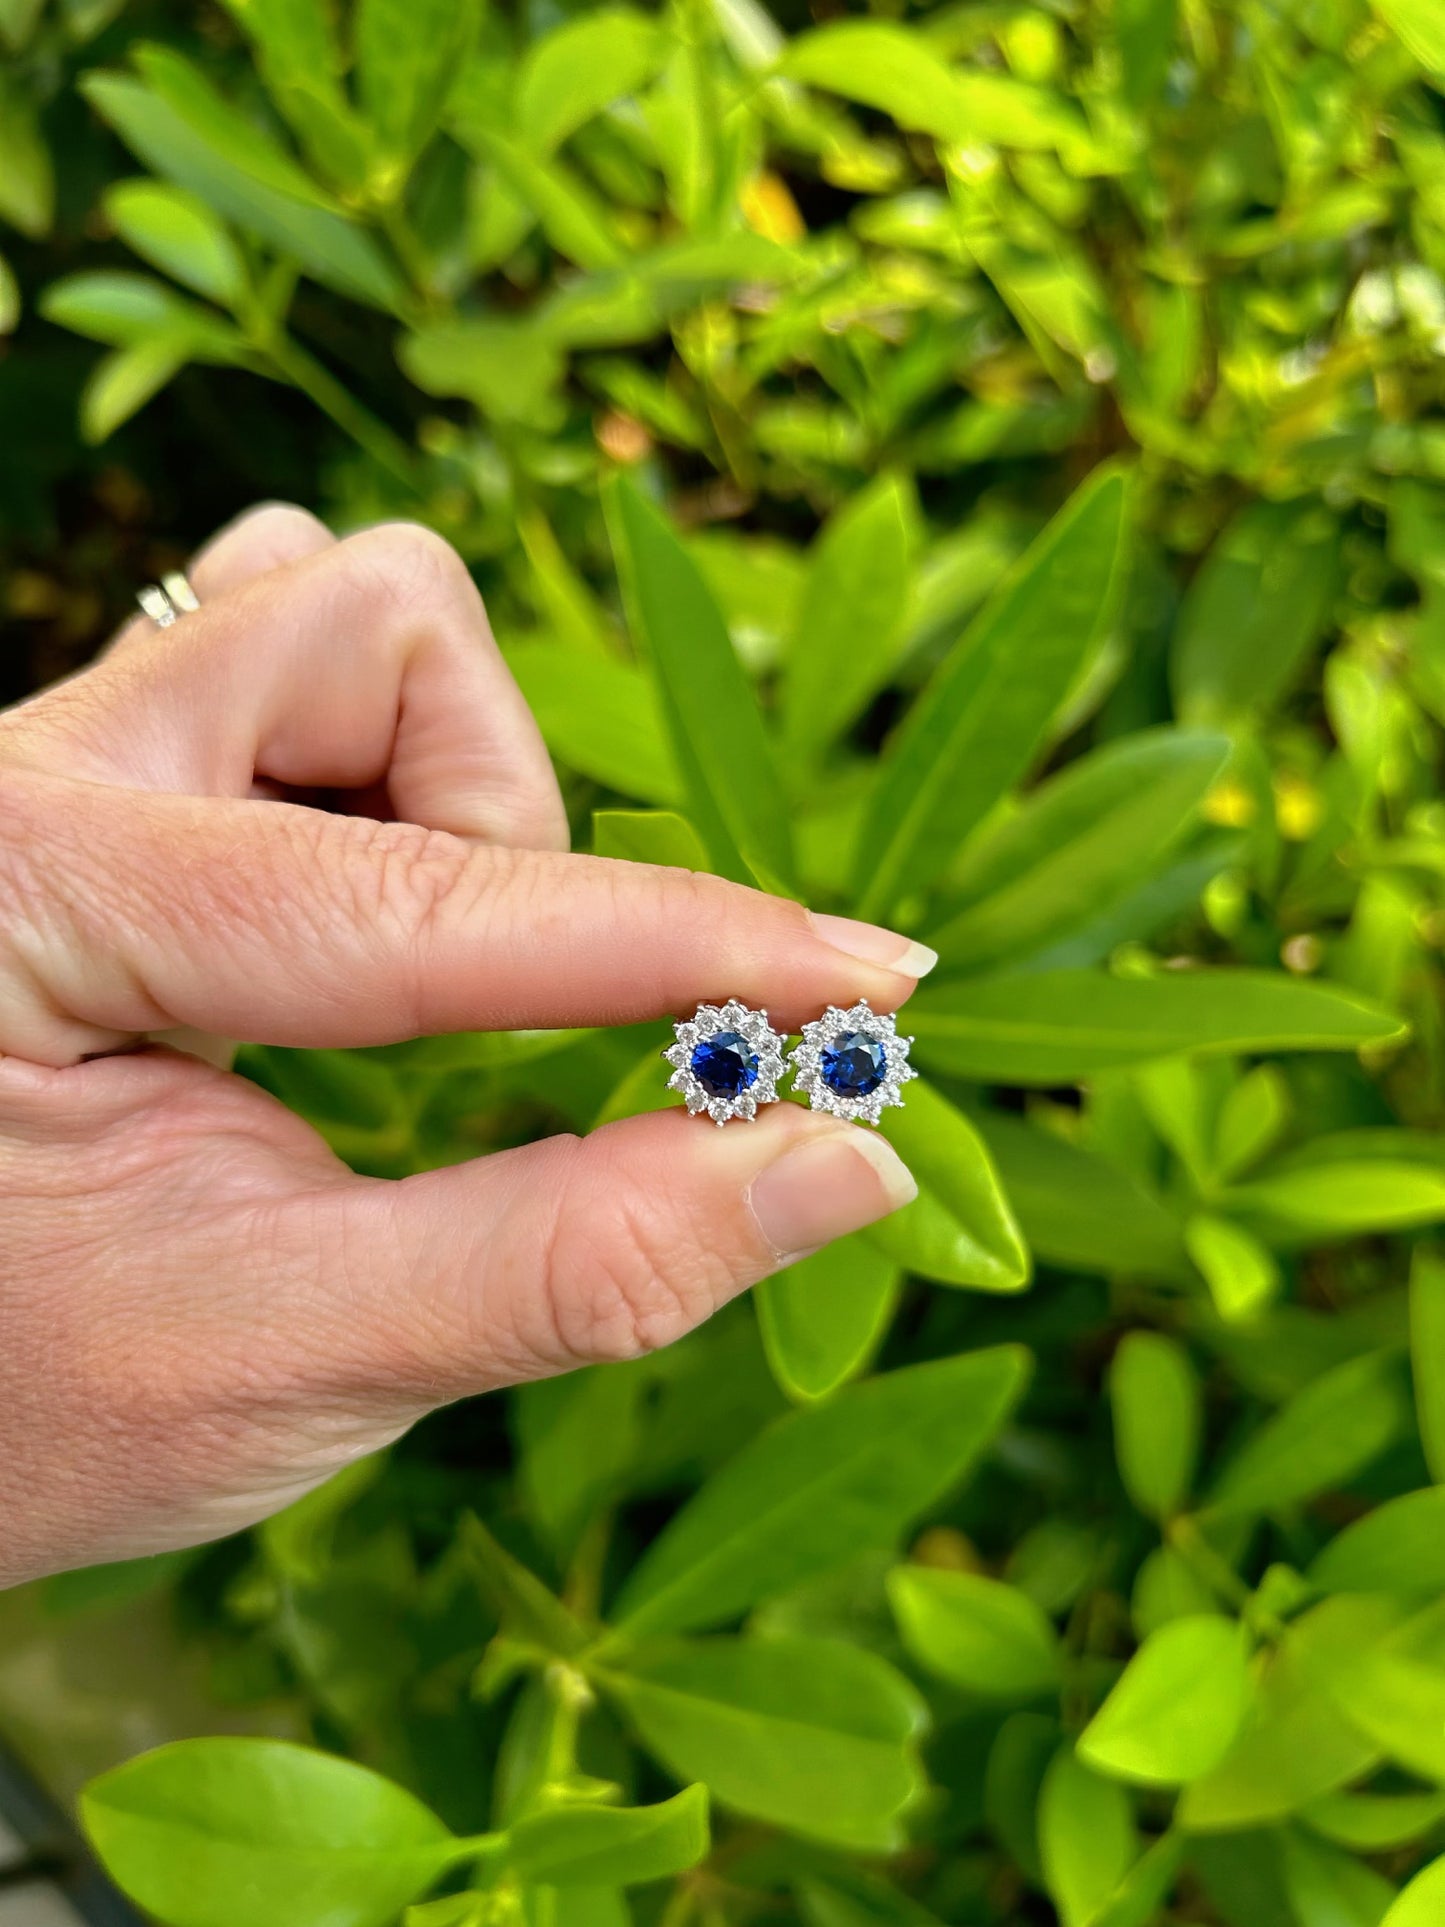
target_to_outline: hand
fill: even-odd
[[[145,1037],[177,1026],[278,1045],[359,1047],[445,1030],[614,1024],[690,1012],[699,1000],[739,995],[794,1027],[830,1002],[897,1007],[930,957],[906,939],[700,875],[568,855],[565,815],[539,733],[498,654],[470,576],[448,546],[419,527],[384,526],[339,542],[301,511],[268,507],[229,529],[194,564],[202,609],[165,632],[139,621],[81,676],[0,717],[0,1586],[51,1570],[193,1543],[263,1517],[450,1398],[668,1344],[776,1267],[907,1202],[913,1181],[880,1137],[785,1104],[722,1132],[666,1111],[393,1184],[356,1178],[301,1121],[250,1083]]]

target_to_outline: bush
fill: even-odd
[[[1414,1237],[1445,1215],[1441,740],[1445,709],[1445,439],[1438,419],[1445,334],[1445,17],[1438,0],[957,5],[778,23],[754,0],[507,13],[449,0],[233,0],[228,11],[4,0],[0,211],[23,236],[0,297],[15,342],[0,379],[15,418],[7,491],[19,611],[50,620],[47,666],[91,632],[54,585],[62,565],[109,596],[140,548],[137,478],[178,525],[285,480],[340,521],[417,515],[460,546],[561,768],[579,839],[606,854],[692,864],[917,930],[943,958],[907,1013],[924,1079],[884,1127],[922,1184],[906,1212],[793,1268],[674,1351],[454,1410],[245,1538],[188,1557],[53,1581],[40,1610],[121,1614],[168,1587],[177,1651],[209,1663],[214,1720],[307,1737],[191,1740],[113,1767],[82,1798],[89,1835],[118,1882],[171,1927],[607,1927],[737,1922],[1428,1927],[1445,1908],[1445,1493],[1445,1268]],[[316,1122],[357,1169],[392,1176],[666,1103],[656,1028],[454,1038],[353,1055],[249,1050],[243,1067]],[[59,328],[103,343],[77,399],[87,456],[66,427],[78,356]],[[61,538],[100,525],[73,566]]]

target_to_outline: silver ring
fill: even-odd
[[[182,572],[172,571],[163,576],[159,583],[145,586],[137,594],[137,600],[144,613],[161,629],[171,626],[184,614],[193,612],[200,608],[199,600],[190,582]]]

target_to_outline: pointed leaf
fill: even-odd
[[[908,1565],[895,1568],[888,1580],[889,1599],[905,1648],[926,1670],[977,1697],[1019,1702],[1057,1691],[1061,1675],[1059,1640],[1050,1621],[1033,1601],[1017,1588],[978,1574]]]
[[[1022,1391],[1027,1363],[1018,1349],[1003,1347],[914,1366],[849,1388],[824,1405],[788,1415],[762,1432],[699,1492],[652,1544],[624,1587],[614,1618],[628,1635],[697,1628],[720,1623],[869,1547],[888,1547],[904,1527],[958,1482],[1001,1425]]]
[[[1236,1452],[1214,1489],[1208,1507],[1213,1512],[1245,1515],[1273,1511],[1302,1503],[1316,1493],[1348,1483],[1401,1435],[1410,1419],[1395,1360],[1386,1353],[1373,1353],[1348,1360],[1311,1382],[1270,1419]]]
[[[1045,1883],[1064,1927],[1090,1927],[1135,1860],[1138,1849],[1130,1801],[1120,1786],[1093,1773],[1074,1753],[1067,1744],[1056,1755],[1044,1780],[1039,1807],[1039,1841]]]
[[[565,1806],[521,1820],[509,1828],[505,1865],[523,1880],[559,1888],[618,1887],[671,1877],[696,1865],[709,1851],[708,1800],[706,1787],[696,1785],[656,1806],[627,1809],[588,1804]]]
[[[623,794],[666,805],[677,802],[682,785],[666,737],[659,701],[650,677],[628,663],[547,645],[524,645],[507,650],[507,662],[554,755],[580,773]]]
[[[867,1239],[903,1267],[940,1282],[965,1288],[1006,1293],[1025,1289],[1030,1277],[1030,1257],[986,1144],[969,1119],[928,1082],[909,1084],[904,1106],[887,1110],[881,1130],[908,1166],[919,1186],[919,1198],[868,1229]]]
[[[884,476],[846,502],[828,522],[812,550],[795,629],[789,643],[782,691],[785,733],[790,744],[808,753],[826,745],[852,721],[885,679],[892,662],[908,589],[909,547],[903,488],[895,476]]]
[[[900,1278],[896,1263],[864,1239],[856,1236],[842,1239],[776,1274],[758,1286],[753,1298],[769,1362],[780,1386],[797,1402],[824,1398],[864,1370],[885,1332],[897,1300]]]
[[[915,1056],[922,1062],[955,1075],[1004,1083],[1048,1085],[1067,1082],[1110,1068],[1193,1051],[1348,1050],[1401,1037],[1404,1027],[1378,1007],[1332,988],[1279,975],[1241,971],[1166,972],[1147,978],[1121,978],[1084,970],[963,980],[924,988],[909,1005],[908,1018],[916,1037]]]
[[[689,802],[689,812],[720,873],[745,882],[754,881],[749,859],[758,859],[775,876],[787,878],[793,866],[787,812],[753,693],[727,633],[726,625],[697,567],[662,514],[627,476],[617,475],[607,487],[608,521],[633,630],[655,668],[666,719]]]
[[[1214,1614],[1175,1619],[1149,1636],[1080,1738],[1078,1756],[1096,1770],[1127,1781],[1150,1785],[1180,1785],[1203,1777],[1224,1758],[1239,1732],[1250,1698],[1247,1636],[1237,1622]]]
[[[1269,705],[1285,690],[1305,654],[1323,635],[1338,588],[1339,531],[1333,517],[1312,500],[1301,503],[1255,503],[1242,510],[1221,536],[1190,585],[1176,630],[1171,671],[1176,707],[1185,721],[1206,723],[1239,719]]]
[[[1123,470],[1108,466],[1096,473],[1047,527],[937,671],[891,743],[860,838],[855,869],[863,916],[876,918],[934,879],[965,837],[1028,768],[1076,677],[1111,621],[1121,581],[1128,492]]]
[[[1115,1354],[1109,1376],[1116,1454],[1121,1476],[1134,1504],[1147,1515],[1163,1520],[1171,1517],[1187,1500],[1195,1474],[1201,1434],[1201,1393],[1197,1375],[1184,1348],[1163,1334],[1140,1331],[1127,1334]]]
[[[523,60],[516,82],[516,127],[524,142],[539,153],[550,153],[612,102],[639,89],[655,72],[665,54],[665,42],[654,21],[626,6],[607,6],[563,21],[532,44]]]
[[[721,1804],[811,1838],[864,1851],[890,1852],[903,1842],[898,1818],[915,1800],[923,1784],[912,1746],[925,1712],[910,1685],[885,1662],[860,1648],[826,1639],[767,1640],[713,1639],[646,1644],[597,1675],[599,1683],[624,1712],[644,1744],[678,1777],[703,1781]]]
[[[88,1837],[112,1878],[132,1899],[171,1927],[253,1927],[261,1919],[298,1927],[388,1927],[404,1905],[417,1898],[467,1849],[412,1795],[363,1766],[302,1747],[266,1739],[222,1738],[180,1742],[140,1756],[92,1781],[81,1795],[81,1816]]]
[[[180,282],[216,302],[229,306],[243,298],[247,279],[241,255],[229,233],[204,204],[187,191],[158,182],[135,180],[115,184],[105,195],[105,210],[118,233],[136,253]]]
[[[1039,949],[1094,919],[1107,904],[1123,895],[1165,852],[1189,820],[1228,756],[1228,739],[1210,733],[1165,729],[1143,732],[1093,752],[1044,784],[996,828],[976,836],[950,878],[952,907],[945,921],[927,932],[946,973],[984,970]]]

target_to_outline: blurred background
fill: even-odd
[[[562,1779],[653,1801],[698,1778],[714,1791],[714,1848],[692,1872],[630,1893],[531,1886],[425,1921],[571,1927],[799,1920],[811,1927],[1424,1927],[1445,1919],[1445,1280],[1427,1240],[1445,1211],[1441,726],[1445,710],[1445,6],[1436,0],[978,0],[924,7],[674,0],[662,9],[446,0],[0,0],[0,703],[78,668],[156,577],[251,502],[290,498],[344,528],[396,515],[426,521],[465,555],[558,765],[580,849],[709,868],[918,931],[944,959],[909,1015],[925,1080],[886,1127],[924,1186],[902,1219],[805,1265],[666,1356],[456,1408],[269,1527],[197,1553],[68,1576],[0,1598],[0,1813],[81,1880],[65,1814],[84,1781],[169,1739],[243,1731],[314,1742],[393,1776],[463,1831],[544,1805],[527,1758],[571,1661],[515,1654],[515,1602],[463,1522],[473,1514],[579,1618],[708,1637],[732,1718],[781,1649],[823,1736],[803,1745],[770,1687],[742,1761],[695,1707],[682,1739],[660,1735],[635,1686],[592,1682]],[[247,1050],[240,1067],[312,1119],[355,1168],[389,1177],[665,1103],[659,1028],[448,1040],[357,1054]],[[708,1579],[717,1610],[646,1608],[651,1579],[751,1453],[805,1419],[797,1477],[822,1479],[846,1434],[878,1453],[813,1505],[839,1528],[787,1571],[754,1545]],[[860,1735],[860,1679],[888,1712]],[[939,1477],[907,1472],[912,1425]]]

